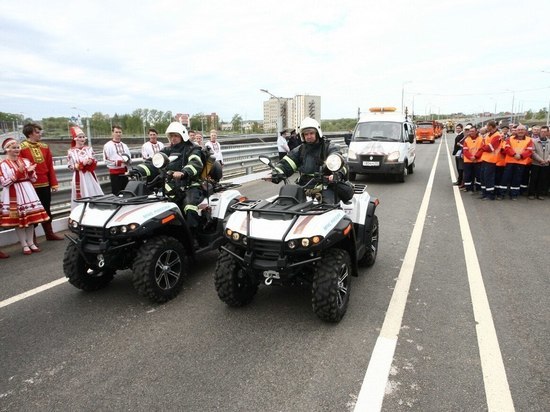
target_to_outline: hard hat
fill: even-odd
[[[319,123],[314,119],[309,117],[305,117],[307,118],[303,119],[300,125],[299,130],[299,134],[302,141],[304,141],[303,132],[307,129],[314,129],[316,130],[317,138],[322,140],[323,136]]]
[[[175,133],[180,134],[184,142],[186,142],[189,140],[189,136],[187,130],[185,126],[179,122],[171,122],[166,130],[166,135],[168,138],[170,133]]]

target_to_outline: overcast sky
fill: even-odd
[[[216,112],[226,122],[238,113],[245,119],[263,119],[263,101],[270,97],[258,89],[263,88],[282,98],[307,93],[321,96],[321,118],[326,119],[353,117],[372,106],[401,106],[402,91],[406,106],[413,107],[416,114],[491,111],[511,110],[513,100],[516,110],[538,110],[549,105],[550,97],[550,1],[546,0],[395,0],[306,1],[300,0],[241,0],[235,1],[201,0],[110,1],[0,0],[0,111],[23,114],[34,119],[100,112],[111,115],[129,113],[139,108],[195,114]]]

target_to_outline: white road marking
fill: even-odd
[[[495,327],[483,280],[475,246],[458,186],[453,186],[453,190],[459,221],[462,238],[474,316],[476,323],[476,331],[486,396],[489,411],[515,411]],[[449,151],[446,144],[450,171],[454,181],[454,170]]]
[[[437,166],[441,145],[440,143],[437,152],[419,211],[404,259],[386,315],[381,331],[374,347],[354,411],[381,411],[385,391],[401,325],[421,239]]]
[[[2,308],[19,301],[27,298],[64,283],[69,279],[63,277],[51,282],[35,288],[26,292],[20,294],[7,299],[0,302],[0,308]]]

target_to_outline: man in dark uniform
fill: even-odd
[[[285,177],[291,176],[294,172],[299,171],[300,175],[298,180],[298,184],[303,185],[307,184],[320,169],[329,155],[335,153],[340,153],[339,148],[324,138],[319,123],[315,120],[308,117],[303,120],[300,126],[300,136],[303,143],[289,153],[279,161],[272,173],[271,180],[274,183],[278,183]],[[354,190],[352,185],[346,180],[348,172],[346,165],[344,168],[336,173],[340,175],[336,187],[336,191],[339,199],[346,202],[352,198]],[[327,176],[329,182],[333,182],[334,176],[332,173]]]

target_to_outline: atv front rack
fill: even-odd
[[[264,200],[248,200],[242,201],[231,206],[232,209],[236,211],[242,211],[253,212],[258,214],[297,215],[319,215],[331,210],[337,209],[341,206],[337,204],[316,203],[312,201],[308,201],[304,203],[295,203],[292,198],[279,196],[272,202]]]
[[[157,202],[165,199],[165,197],[156,195],[147,195],[127,197],[123,196],[121,197],[110,194],[100,196],[88,197],[74,200],[78,203],[85,203],[99,205],[110,205],[119,206],[140,204],[151,203]]]

